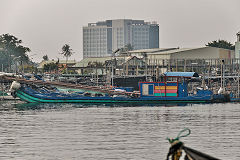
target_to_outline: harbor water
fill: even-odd
[[[162,106],[116,106],[94,105],[66,104],[14,104],[13,100],[6,102],[0,102],[0,160],[7,160],[11,159],[22,160],[97,160],[165,160],[170,146],[166,138],[168,137],[175,138],[180,131],[186,127],[191,129],[192,133],[187,137],[181,139],[187,146],[221,159],[235,160],[240,159],[239,151],[240,147],[240,104],[229,103],[225,104],[195,104],[183,106],[174,105]]]

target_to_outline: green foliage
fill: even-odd
[[[224,40],[220,40],[216,41],[217,40],[210,42],[207,44],[205,45],[207,46],[221,48],[233,50],[235,50],[235,46],[229,42],[228,42]]]
[[[73,53],[73,52],[69,45],[67,44],[65,44],[62,48],[62,52],[59,54],[61,54],[65,57],[67,58],[71,56]]]
[[[125,45],[123,48],[120,48],[120,53],[131,51],[133,50],[133,46],[130,44]]]
[[[64,69],[62,70],[62,74],[78,74],[76,71],[72,70],[66,71],[68,70]]]
[[[43,68],[44,72],[48,72],[55,71],[58,69],[58,65],[56,63],[52,62],[53,63],[44,64]]]
[[[125,49],[126,47],[128,51],[132,51],[133,50],[133,46],[131,44],[127,44],[126,46],[125,44]]]
[[[22,63],[26,63],[30,62],[29,58],[26,53],[32,51],[27,47],[21,46],[22,40],[20,40],[14,36],[9,34],[2,34],[4,35],[0,35],[0,63],[4,65],[4,68],[8,68],[8,71],[12,70],[10,66],[14,63],[16,63],[13,61],[18,61]]]
[[[7,63],[9,58],[10,57],[6,55],[8,54],[4,53],[6,52],[0,51],[0,65],[1,63],[0,67],[2,70],[2,64],[3,66],[4,71],[6,71],[7,67],[8,67],[8,63]]]
[[[68,75],[68,69],[67,71],[68,66],[67,65],[68,59],[73,53],[72,48],[71,50],[70,45],[66,44],[62,47],[62,52],[59,54],[62,54],[65,58],[66,56],[66,72]]]

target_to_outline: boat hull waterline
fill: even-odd
[[[115,97],[80,97],[73,99],[53,99],[43,98],[37,97],[33,95],[27,94],[20,90],[18,90],[15,95],[24,101],[31,103],[77,103],[143,103],[141,104],[148,103],[209,103],[216,102],[210,97],[204,97],[204,99],[203,99],[200,97],[183,97],[179,98],[173,97],[151,98],[135,98]]]

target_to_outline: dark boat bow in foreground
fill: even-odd
[[[183,130],[178,134],[177,138],[173,139],[168,139],[171,145],[169,152],[167,156],[167,160],[181,160],[179,159],[183,158],[183,152],[185,152],[184,160],[220,160],[220,159],[213,157],[209,155],[193,149],[185,146],[183,142],[182,142],[178,140],[182,137],[185,137],[189,135],[190,135],[191,131],[187,128]],[[187,131],[189,132],[185,135],[180,135],[184,132],[185,132]]]

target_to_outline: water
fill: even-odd
[[[126,107],[114,106],[88,106],[73,104],[57,104],[51,105],[47,104],[37,105],[24,105],[26,104],[13,105],[9,102],[0,102],[0,159],[7,160],[11,159],[24,160],[64,160],[68,159],[99,160],[120,159],[127,160],[165,160],[169,147],[166,137],[175,137],[182,128],[189,127],[192,131],[192,135],[182,139],[186,146],[196,149],[222,159],[235,160],[240,158],[239,152],[240,148],[240,104],[215,104],[180,106],[157,106]]]

